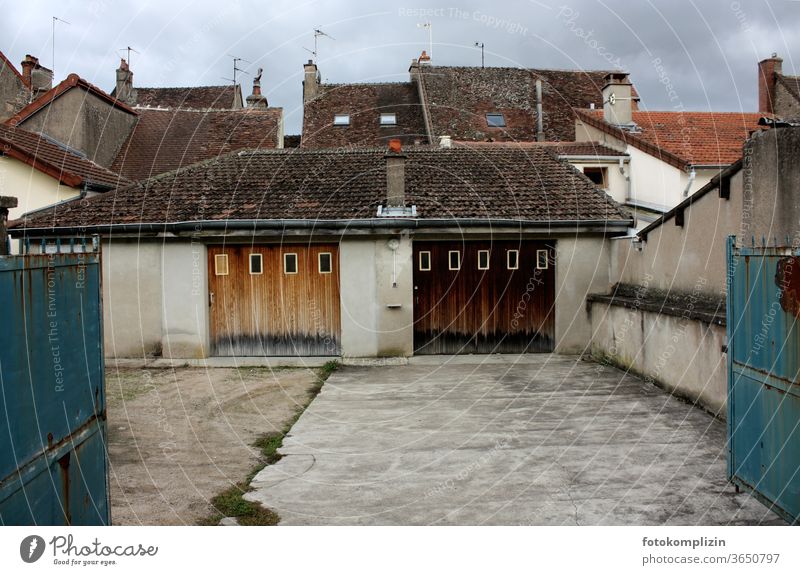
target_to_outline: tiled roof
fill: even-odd
[[[789,76],[780,74],[776,74],[776,79],[783,84],[796,100],[800,103],[800,77],[796,76]]]
[[[68,91],[76,87],[80,87],[84,89],[114,106],[131,114],[136,115],[135,111],[121,101],[117,100],[99,88],[81,78],[76,74],[70,74],[66,79],[50,90],[46,92],[26,106],[5,123],[12,125],[17,125],[51,103]]]
[[[0,149],[3,153],[15,158],[55,178],[65,185],[78,188],[86,185],[90,187],[109,189],[131,182],[83,157],[37,134],[18,128],[0,124]]]
[[[233,109],[238,100],[239,107],[241,107],[241,90],[239,86],[226,85],[222,86],[209,86],[166,88],[138,87],[134,88],[136,96],[136,106],[145,107],[180,108],[187,109]]]
[[[140,109],[138,122],[121,149],[111,168],[132,180],[138,181],[204,160],[210,159],[243,149],[274,148],[278,145],[282,116],[282,108],[215,110],[202,111]]]
[[[516,142],[485,142],[455,141],[453,145],[471,148],[482,149],[497,147],[520,148],[526,148],[545,147],[551,149],[559,156],[580,156],[611,157],[622,157],[627,155],[626,153],[598,143],[590,142],[530,142],[526,141]]]
[[[535,85],[537,78],[542,80],[543,129],[547,140],[571,141],[575,139],[575,118],[573,108],[587,108],[592,104],[602,107],[602,91],[608,71],[547,70],[539,69],[424,66],[419,68],[429,109],[434,137],[449,135],[458,140],[483,140],[530,141],[536,139],[536,102]],[[497,128],[487,126],[486,113],[502,113],[507,127]]]
[[[416,87],[410,83],[379,83],[375,84],[321,84],[319,96],[304,104],[302,148],[324,148],[354,146],[384,146],[390,139],[398,138],[406,145],[413,144],[415,140],[428,141]],[[396,125],[381,127],[379,121],[381,113],[396,113]],[[350,114],[350,126],[333,126],[335,114]]]
[[[24,87],[30,88],[29,84],[27,83],[22,75],[8,58],[0,50],[0,75],[4,70],[8,70],[21,81]]]
[[[71,201],[14,224],[16,228],[42,228],[140,223],[160,224],[206,220],[225,221],[259,219],[346,220],[375,217],[378,206],[386,202],[386,162],[384,149],[294,151],[288,150],[241,152],[162,175],[142,183],[78,203]],[[483,149],[410,149],[406,151],[405,178],[407,204],[416,204],[423,225],[426,218],[502,219],[546,224],[610,221],[623,225],[630,220],[628,214],[579,172],[544,147],[524,148],[499,147]]]
[[[603,122],[603,110],[575,110],[580,119],[588,124],[622,140],[681,169],[689,165],[702,165],[715,166],[728,165],[741,158],[743,145],[751,132],[759,129],[758,120],[764,114],[731,112],[681,112],[633,111],[633,120],[641,131],[632,133]]]

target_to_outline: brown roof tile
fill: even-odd
[[[136,96],[136,106],[145,107],[152,107],[194,109],[232,109],[241,107],[241,90],[239,86],[226,85],[222,86],[209,86],[168,88],[138,87],[134,89]]]
[[[603,110],[575,110],[581,120],[671,164],[681,168],[691,165],[729,165],[742,157],[742,147],[752,131],[760,129],[758,121],[764,114],[731,112],[685,112],[633,111],[633,120],[641,131],[633,132],[624,131],[603,121]]]
[[[91,188],[111,189],[121,185],[128,185],[129,181],[115,173],[98,165],[84,157],[37,134],[18,128],[0,124],[0,151],[25,163],[59,180],[62,184],[74,187],[87,186]]]
[[[233,151],[244,149],[277,148],[283,114],[281,108],[266,109],[210,110],[204,111],[140,109],[138,122],[111,167],[131,180],[143,180],[155,175],[227,154]]]
[[[551,149],[559,156],[578,156],[617,157],[626,156],[625,152],[620,151],[598,143],[590,142],[541,142],[519,141],[510,142],[504,141],[485,142],[461,141],[455,141],[454,145],[477,149],[497,147],[524,148],[530,148],[543,147]]]
[[[427,143],[424,122],[416,88],[412,83],[378,83],[374,84],[322,84],[318,97],[304,104],[302,148],[324,148],[354,146],[384,146],[390,139],[399,138],[406,145],[413,144],[416,139]],[[379,126],[380,113],[396,113],[396,126]],[[350,114],[350,126],[333,126],[334,114]]]
[[[204,220],[297,219],[310,220],[346,220],[375,217],[378,206],[386,202],[386,162],[384,149],[319,150],[286,150],[241,152],[162,175],[142,183],[79,203],[71,201],[14,224],[17,229],[150,223],[156,224]],[[527,148],[500,147],[483,149],[408,149],[405,171],[407,203],[417,205],[419,218],[502,219],[546,224],[581,221],[626,221],[630,218],[618,205],[570,165],[557,159],[547,147]]]
[[[434,136],[449,135],[458,140],[476,140],[531,141],[536,139],[536,104],[535,85],[537,78],[542,80],[543,127],[546,139],[552,141],[571,141],[575,139],[575,115],[571,109],[589,107],[590,103],[602,107],[602,90],[606,71],[547,70],[541,69],[422,66],[420,72],[429,109]],[[491,127],[487,125],[486,114],[492,112],[503,113],[506,127]]]

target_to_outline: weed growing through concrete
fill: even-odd
[[[258,438],[252,445],[260,450],[261,455],[259,464],[252,470],[244,480],[230,487],[210,500],[216,512],[199,522],[200,525],[219,525],[220,520],[226,517],[236,518],[239,524],[247,526],[266,525],[276,525],[280,520],[279,515],[257,503],[244,500],[244,494],[252,489],[250,485],[255,476],[265,467],[274,464],[282,458],[278,450],[282,445],[283,440],[308,406],[319,393],[328,377],[337,369],[338,365],[337,361],[330,361],[318,370],[317,380],[309,392],[307,402],[299,408],[294,416],[284,427],[281,431],[267,433]]]

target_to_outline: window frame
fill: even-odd
[[[582,172],[585,176],[591,180],[593,184],[605,190],[609,189],[609,183],[608,168],[605,166],[585,166]],[[587,174],[586,170],[589,170],[589,174],[599,174],[601,181],[600,183],[594,182],[594,180]]]
[[[492,128],[503,128],[507,127],[507,125],[504,114],[499,112],[489,112],[491,113],[486,113],[485,118],[487,123],[487,127]],[[499,118],[499,123],[496,121],[490,120],[490,117]]]
[[[485,271],[490,269],[490,264],[491,250],[478,250],[477,269],[481,271]],[[481,267],[481,255],[486,253],[486,262],[485,266]]]
[[[460,271],[462,262],[461,254],[461,250],[448,250],[448,269],[451,271]],[[457,267],[452,266],[452,254],[457,254],[458,261],[457,262]]]
[[[344,127],[350,126],[351,122],[351,117],[349,113],[338,113],[334,115],[333,126]],[[340,121],[341,118],[344,121]]]
[[[250,252],[248,256],[248,269],[250,275],[263,275],[263,254],[256,252]],[[253,268],[253,260],[254,256],[257,256],[259,263],[259,271],[254,273]]]
[[[519,249],[512,249],[507,251],[507,270],[519,270]],[[514,266],[512,267],[510,259],[513,252],[515,260],[514,262]]]
[[[545,249],[537,249],[536,252],[536,270],[545,270],[550,268],[549,262],[550,258],[549,250]],[[541,265],[541,258],[542,254],[544,257],[544,266]]]
[[[299,256],[297,252],[285,252],[283,255],[283,271],[284,275],[297,275],[299,272]],[[292,272],[288,271],[287,260],[289,256],[293,256],[295,261],[294,271]]]
[[[397,126],[397,113],[380,113],[379,118],[379,125],[382,127],[392,127]],[[390,122],[384,122],[384,118],[388,118],[391,117],[392,121]]]
[[[333,256],[332,252],[318,252],[318,273],[325,275],[333,273]],[[328,271],[323,271],[322,266],[322,260],[323,256],[328,256],[329,260],[329,267]]]
[[[229,276],[229,259],[228,254],[224,253],[219,254],[214,254],[214,276]],[[221,267],[219,262],[224,261],[224,273],[220,271]]]
[[[431,264],[432,260],[430,251],[420,251],[418,257],[418,271],[431,271]],[[423,254],[427,255],[427,267],[423,267],[422,260]]]

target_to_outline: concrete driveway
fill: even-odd
[[[284,442],[282,460],[258,474],[248,497],[280,513],[282,524],[417,525],[433,524],[576,525],[635,524],[677,525],[782,524],[781,520],[747,494],[737,494],[726,481],[725,427],[722,422],[644,382],[614,369],[562,355],[435,357],[413,359],[409,365],[389,367],[343,367],[332,376]]]

